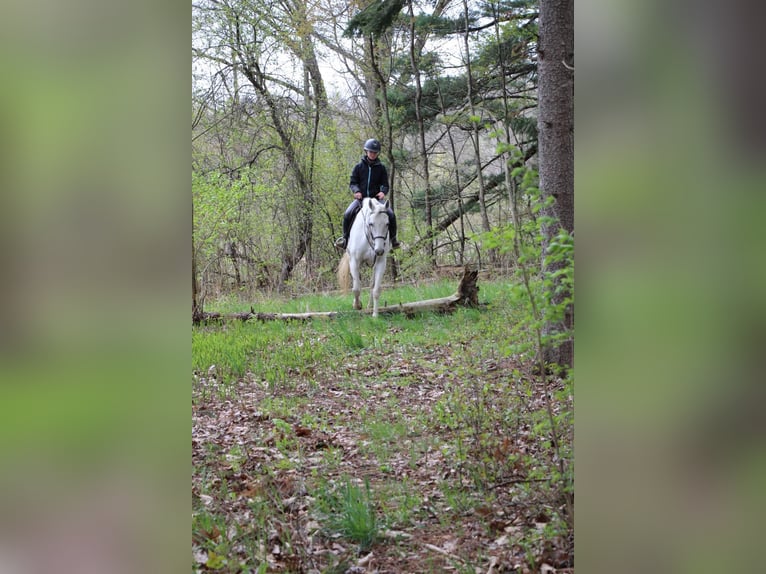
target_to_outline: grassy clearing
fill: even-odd
[[[393,316],[377,319],[352,313],[307,323],[253,322],[200,327],[193,330],[193,550],[193,572],[347,572],[403,572],[486,571],[492,560],[509,571],[536,572],[544,562],[560,570],[572,566],[572,531],[564,500],[572,488],[572,392],[570,379],[541,380],[517,349],[522,348],[512,289],[502,281],[481,284],[482,310],[461,309],[450,315]],[[351,296],[329,295],[262,303],[257,311],[288,312],[351,309]],[[389,304],[445,296],[455,291],[454,281],[423,287],[407,287],[383,293]],[[545,395],[551,399],[560,446],[554,449]],[[214,309],[230,313],[250,308],[231,299]]]

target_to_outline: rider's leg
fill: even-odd
[[[336,247],[344,248],[347,246],[352,224],[356,214],[361,207],[361,203],[358,200],[354,199],[345,212],[343,218],[343,233],[342,237],[337,239],[335,243]]]

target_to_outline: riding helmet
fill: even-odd
[[[376,152],[380,153],[381,149],[381,143],[376,139],[369,139],[365,142],[363,150],[368,151]]]

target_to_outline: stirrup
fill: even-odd
[[[346,238],[341,236],[334,243],[335,247],[343,249],[344,248],[346,248],[347,242]]]
[[[393,239],[391,242],[391,248],[394,249],[399,249],[401,246],[401,244],[399,240],[397,239]]]

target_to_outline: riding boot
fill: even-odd
[[[397,237],[397,226],[396,217],[392,209],[388,208],[389,224],[389,232],[391,244],[391,249],[397,249],[400,247],[400,243]]]
[[[344,214],[342,225],[343,233],[343,238],[345,239],[345,243],[347,243],[350,235],[350,231],[355,213],[353,210],[347,210]]]
[[[342,249],[346,248],[350,234],[351,227],[356,214],[361,207],[358,201],[354,201],[344,213],[342,224],[343,235],[335,241],[335,246]]]

